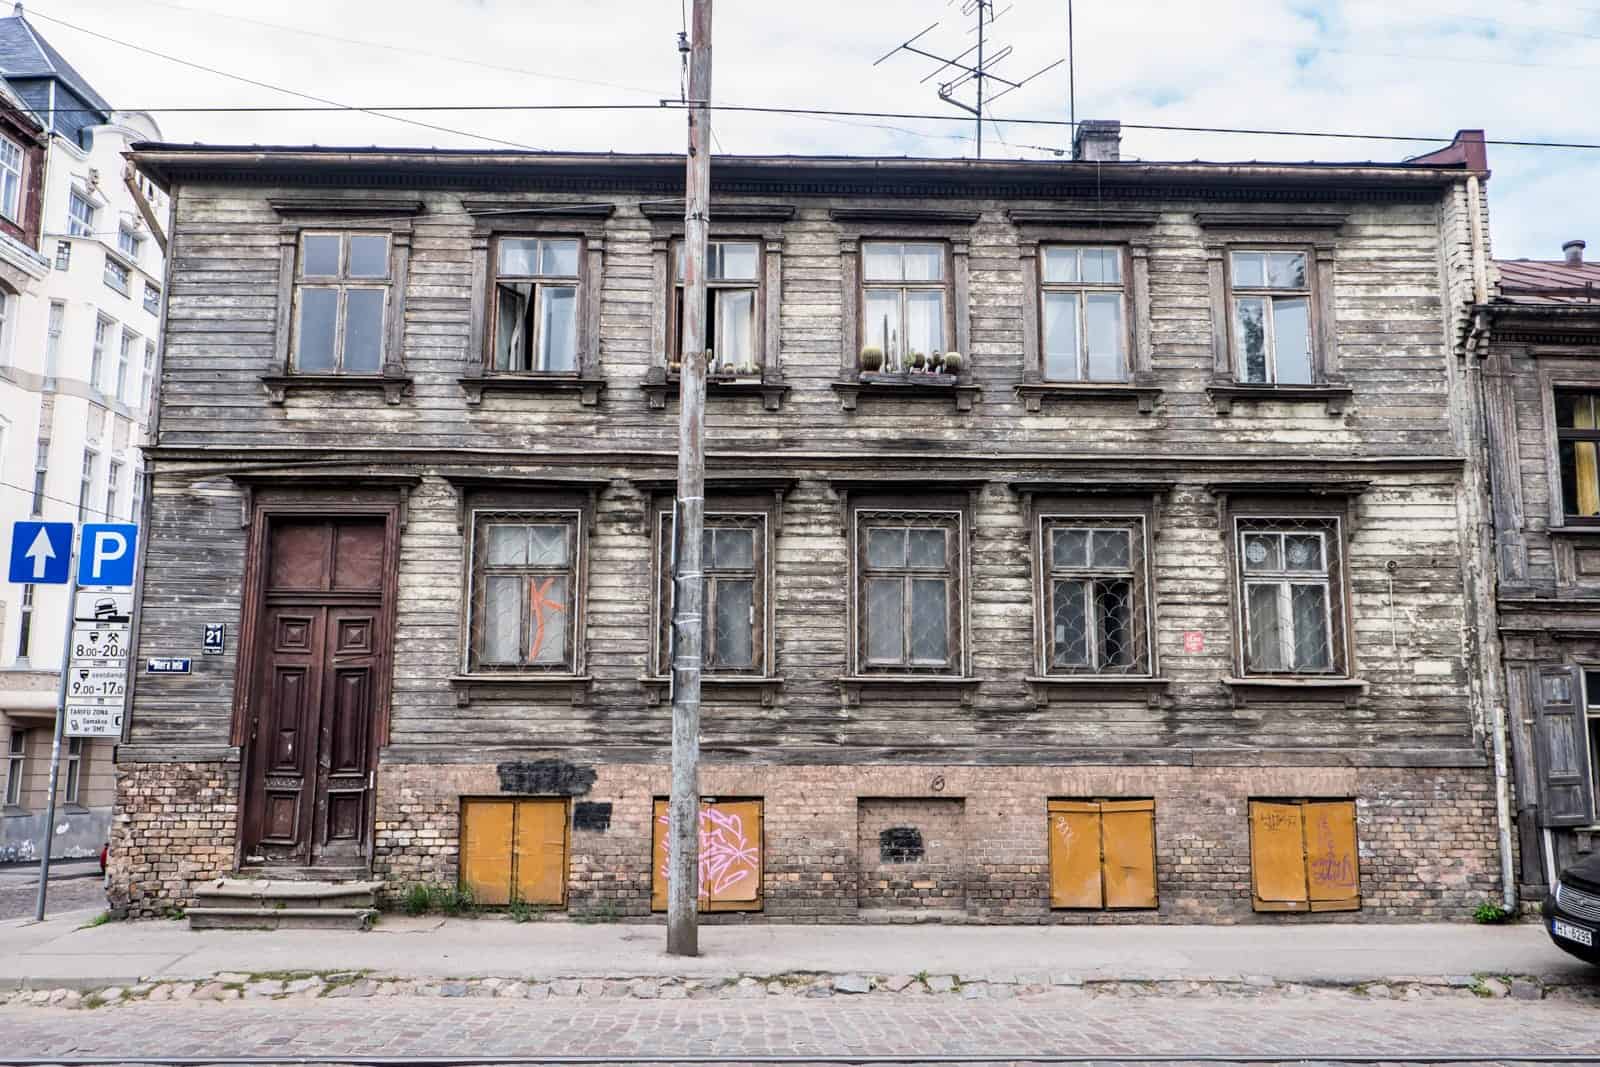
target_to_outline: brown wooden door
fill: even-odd
[[[261,576],[263,603],[256,636],[257,666],[249,699],[250,718],[242,843],[244,865],[353,866],[366,864],[370,822],[375,718],[380,667],[386,655],[383,606],[386,527],[382,520],[359,518],[332,520],[280,520],[269,525]]]

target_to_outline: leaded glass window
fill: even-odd
[[[763,675],[766,669],[767,555],[765,514],[712,511],[705,513],[702,540],[702,568],[704,576],[703,670],[709,675]],[[673,516],[669,510],[659,514],[660,578],[659,673],[671,673],[672,618],[675,588],[673,580]]]

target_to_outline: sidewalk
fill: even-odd
[[[1550,986],[1600,982],[1600,972],[1558,951],[1537,923],[1501,927],[1466,925],[1125,926],[1065,927],[717,925],[701,927],[701,957],[688,959],[665,955],[665,926],[634,924],[515,923],[500,917],[452,920],[385,915],[372,931],[191,931],[180,921],[117,922],[84,929],[94,912],[83,912],[38,923],[0,921],[0,988],[103,988],[152,980],[291,972],[367,972],[373,977],[430,979],[500,977],[535,982],[574,978],[677,978],[729,980],[797,973],[832,975],[952,975],[964,982],[1231,981],[1350,985],[1410,978],[1456,978],[1477,974],[1531,976]]]

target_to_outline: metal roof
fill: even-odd
[[[1501,277],[1496,303],[1539,305],[1577,305],[1600,304],[1600,262],[1571,264],[1564,260],[1548,261],[1519,259],[1495,261]]]
[[[26,18],[19,3],[13,16],[0,19],[0,74],[13,81],[37,78],[56,78],[91,107],[109,114],[114,108],[92,88],[80,73],[44,39]]]

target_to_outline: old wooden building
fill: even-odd
[[[1481,133],[1417,161],[1347,165],[1118,162],[1113,131],[1095,126],[1100,160],[1075,162],[719,157],[713,168],[707,674],[703,735],[702,895],[705,909],[793,921],[929,918],[1025,922],[1210,919],[1334,911],[1381,918],[1459,917],[1500,889],[1496,796],[1473,623],[1479,585],[1458,348],[1484,250]],[[173,194],[175,228],[137,653],[193,658],[191,675],[138,677],[120,762],[114,896],[138,915],[191,899],[200,882],[236,873],[469,886],[483,902],[527,901],[594,917],[645,917],[664,903],[662,834],[670,713],[664,640],[676,435],[683,166],[681,157],[150,145],[134,161]],[[227,628],[221,655],[201,655],[203,628]]]
[[[1469,340],[1469,359],[1481,365],[1486,453],[1491,458],[1494,548],[1497,561],[1499,633],[1505,665],[1504,698],[1516,775],[1522,882],[1532,891],[1551,885],[1558,871],[1593,850],[1600,827],[1595,805],[1600,764],[1600,472],[1600,265],[1584,261],[1584,241],[1571,241],[1558,261],[1500,260],[1491,299],[1477,304]]]

